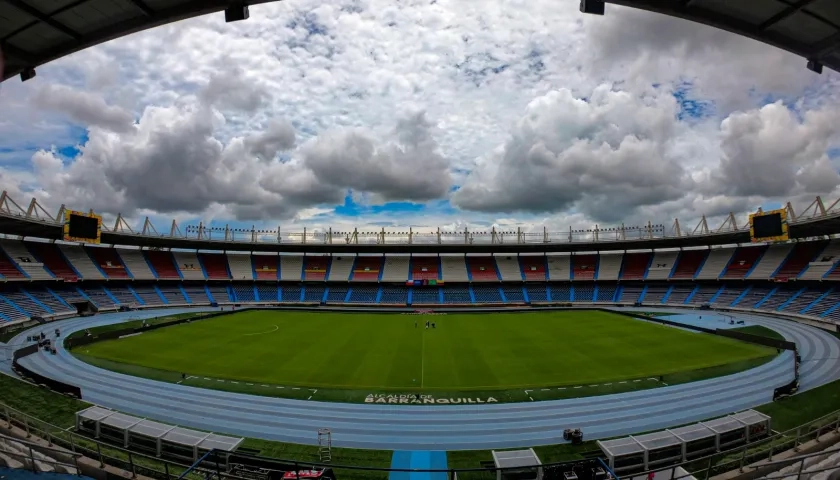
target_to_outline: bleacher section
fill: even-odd
[[[81,289],[86,297],[87,296],[90,301],[95,304],[100,311],[105,310],[111,310],[116,309],[116,301],[101,287],[88,286]]]
[[[546,258],[549,279],[553,281],[568,281],[571,277],[571,257],[568,255],[547,255]]]
[[[546,258],[544,255],[536,256],[528,256],[524,255],[519,257],[519,261],[525,281],[538,281],[543,282],[547,279],[546,274]]]
[[[754,286],[739,300],[736,306],[740,308],[753,308],[766,297],[773,290],[765,286]]]
[[[474,297],[476,303],[483,303],[492,304],[503,303],[503,300],[501,296],[500,288],[496,285],[488,285],[474,285],[472,288]],[[458,302],[461,303],[470,303],[469,293],[467,292],[466,302]],[[448,288],[444,288],[444,298],[447,298],[447,292]]]
[[[349,303],[375,304],[379,290],[378,286],[374,286],[354,286],[351,290],[349,299]]]
[[[796,244],[791,252],[774,276],[777,279],[796,279],[807,266],[810,262],[814,260],[825,247],[827,242],[800,242]]]
[[[622,285],[620,288],[620,293],[618,296],[617,301],[623,303],[633,303],[638,302],[644,289],[643,286],[636,284],[630,284],[626,285]]]
[[[36,301],[22,290],[4,292],[4,297],[9,301],[13,303],[26,312],[30,316],[35,315],[43,317],[49,316],[54,313],[38,302]]]
[[[665,302],[666,304],[673,305],[683,305],[694,290],[695,286],[694,284],[688,284],[681,282],[677,283],[674,283],[671,292]]]
[[[61,244],[59,248],[65,258],[73,268],[84,280],[101,280],[105,279],[104,275],[84,249],[82,247],[74,245],[67,245]]]
[[[616,293],[616,285],[610,284],[611,285],[603,284],[598,285],[597,294],[595,297],[595,302],[613,302],[614,297]]]
[[[303,258],[304,281],[325,281],[329,269],[331,264],[331,257],[327,256],[307,256]]]
[[[256,302],[255,289],[253,283],[248,283],[244,284],[236,284],[231,287],[233,296],[233,300],[237,303],[251,303]]]
[[[700,285],[695,291],[693,296],[689,302],[693,304],[702,305],[710,303],[718,292],[719,292],[722,286],[716,285]]]
[[[446,282],[468,282],[469,279],[466,262],[466,258],[462,255],[456,256],[440,256],[441,274],[441,279]]]
[[[705,262],[700,270],[696,275],[696,279],[701,280],[714,280],[718,279],[729,262],[735,250],[731,248],[718,248],[714,249],[711,249]]]
[[[204,280],[207,278],[202,270],[202,266],[200,261],[196,252],[172,251],[172,256],[174,257],[175,263],[183,276],[184,280]],[[157,270],[157,265],[153,263],[153,264]]]
[[[818,256],[814,260],[810,262],[805,271],[798,278],[802,280],[820,280],[829,273],[840,260],[840,241],[836,240],[832,240]]]
[[[159,288],[160,293],[166,301],[167,305],[178,306],[187,304],[186,300],[183,295],[178,285],[166,284],[162,284]]]
[[[390,304],[403,305],[408,303],[408,288],[404,286],[383,286],[382,293],[379,303],[382,304]]]
[[[131,291],[126,287],[112,287],[108,289],[111,294],[116,300],[119,305],[132,306],[130,305],[138,306],[141,304]]]
[[[282,281],[300,281],[303,277],[303,265],[304,259],[302,256],[282,255],[280,257],[280,273]]]
[[[798,314],[822,297],[826,293],[824,289],[821,288],[817,289],[806,288],[805,290],[797,294],[795,298],[778,310],[780,311],[792,314]]]
[[[840,302],[840,290],[832,290],[832,291],[808,310],[805,314],[809,316],[818,317],[822,317],[831,309]]]
[[[252,277],[255,272],[257,280],[276,281],[279,279],[279,255],[255,255],[252,256],[248,255],[229,255],[227,256],[231,271],[231,276],[236,280],[241,279],[237,277],[247,276],[246,270],[250,270],[253,265],[253,272],[250,272]],[[234,263],[236,267],[237,274],[234,274]]]
[[[28,249],[39,261],[43,262],[44,266],[57,278],[69,282],[74,282],[79,279],[77,274],[67,262],[61,252],[54,243],[30,242],[25,242],[24,244]]]
[[[496,264],[492,256],[467,256],[466,259],[468,271],[472,282],[499,282],[500,279],[496,269]],[[447,280],[446,271],[444,271],[444,280]]]
[[[134,288],[136,296],[140,298],[144,305],[149,306],[157,306],[164,305],[163,299],[152,286],[138,286]]]
[[[26,280],[27,278],[20,270],[14,262],[4,254],[0,253],[0,275],[2,275],[3,280]]]
[[[191,304],[196,305],[206,305],[212,303],[207,295],[205,288],[203,284],[187,284],[183,286],[184,291],[188,298]]]
[[[598,254],[592,255],[574,255],[571,257],[572,267],[572,280],[579,281],[583,280],[587,281],[594,280],[598,265]]]
[[[148,262],[156,275],[158,279],[169,280],[180,279],[179,271],[175,264],[175,260],[169,251],[163,251],[147,250],[142,253],[146,256]],[[200,275],[199,279],[203,279],[203,274]],[[197,259],[193,262],[197,264]]]
[[[134,280],[152,280],[157,279],[150,268],[148,262],[143,254],[141,250],[133,249],[126,249],[121,248],[116,249],[119,256],[122,260],[122,262],[131,274]]]
[[[22,242],[14,240],[1,240],[0,246],[7,257],[16,263],[19,269],[24,272],[29,279],[34,280],[51,280],[55,277],[45,269],[44,264],[36,260],[28,249],[24,246]]]
[[[383,265],[384,257],[380,256],[360,256],[355,258],[355,264],[353,265],[350,280],[354,282],[374,282],[378,281]],[[397,281],[405,281],[407,278],[407,272],[405,278]]]
[[[599,260],[597,278],[600,281],[613,281],[618,280],[621,269],[621,266],[623,262],[623,254],[612,252],[607,254],[602,253]]]
[[[730,285],[724,285],[723,289],[711,303],[713,307],[720,308],[724,308],[732,306],[732,303],[736,301],[740,297],[744,290],[743,286],[728,284]]]
[[[501,287],[505,300],[509,304],[525,304],[525,298],[522,287],[519,285],[507,285]]]
[[[709,250],[684,250],[680,252],[677,260],[677,264],[670,278],[672,279],[685,279],[687,280],[694,279],[706,260]]]
[[[769,246],[752,271],[748,274],[746,278],[752,280],[765,280],[770,278],[779,268],[792,249],[792,244],[774,244]]]
[[[519,260],[514,254],[513,256],[507,255],[503,255],[501,256],[496,256],[495,259],[499,275],[502,281],[509,282],[517,282],[523,280],[523,275]]]
[[[198,258],[208,280],[227,280],[231,278],[228,269],[227,261],[224,254],[208,253],[199,253]]]
[[[226,256],[231,276],[233,280],[249,280],[254,279],[254,272],[256,269],[257,275],[257,279],[264,279],[277,278],[277,255],[253,255],[253,265],[251,254],[235,254],[227,253]],[[298,276],[292,280],[300,281],[300,269],[298,269]]]
[[[595,293],[594,284],[590,283],[576,283],[572,286],[573,290],[573,302],[594,302],[594,295]]]
[[[800,291],[792,285],[787,285],[779,288],[760,305],[759,309],[767,311],[777,311],[779,307],[780,307],[793,298]]]
[[[668,279],[680,252],[678,251],[655,251],[647,275],[647,280],[664,280]]]
[[[411,258],[411,267],[410,278],[414,280],[436,280],[440,279],[439,268],[440,259],[437,257],[431,257],[415,256]],[[386,261],[386,274],[387,272],[387,259]],[[466,272],[465,266],[464,271]]]
[[[84,247],[92,260],[109,279],[114,279],[123,280],[131,278],[123,265],[120,257],[115,248],[99,247],[92,247]]]
[[[439,304],[439,296],[440,292],[438,287],[424,287],[420,288],[415,288],[412,292],[411,305],[428,305]]]
[[[275,281],[271,283],[259,283],[255,284],[257,292],[256,294],[258,298],[256,299],[260,302],[266,302],[270,303],[277,302],[279,298],[279,290]]]
[[[404,282],[409,279],[410,257],[401,255],[395,256],[386,255],[383,266],[382,282]]]
[[[448,304],[471,304],[471,299],[469,287],[463,286],[454,286],[443,289],[443,303]],[[495,298],[495,302],[491,302],[493,303],[497,303],[501,300],[498,294],[498,287],[475,286],[475,294],[477,302],[480,294],[484,298]],[[491,290],[494,288],[496,289],[496,293],[495,297],[491,294],[486,293],[487,290]],[[491,303],[489,299],[482,302]]]
[[[0,325],[4,322],[13,322],[27,320],[31,316],[15,304],[0,294]]]
[[[549,293],[551,297],[551,301],[558,302],[571,302],[571,285],[567,283],[557,284],[553,283],[549,285]]]
[[[210,293],[212,300],[219,304],[228,303],[232,301],[228,292],[228,287],[222,285],[214,284],[208,284],[207,289]]]
[[[348,282],[351,274],[353,270],[353,266],[356,260],[355,256],[342,255],[332,257],[328,280],[331,282]]]
[[[652,253],[648,252],[638,252],[634,253],[625,253],[620,278],[622,280],[639,280],[644,279],[652,258]]]
[[[56,315],[76,314],[76,309],[66,304],[58,297],[49,291],[48,290],[36,287],[27,287],[28,293],[39,302],[48,308]]]
[[[722,279],[741,279],[745,278],[752,268],[760,259],[766,250],[766,246],[753,246],[749,247],[738,247],[733,254],[729,263],[720,277]]]
[[[525,286],[525,291],[527,294],[529,300],[532,304],[542,302],[546,302],[548,298],[547,285],[543,283],[544,284],[529,284]]]

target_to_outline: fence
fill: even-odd
[[[26,432],[27,438],[34,436],[45,439],[50,447],[58,445],[75,454],[80,454],[99,462],[100,466],[108,465],[128,471],[134,479],[138,475],[164,480],[175,480],[181,477],[192,480],[204,480],[213,477],[223,480],[256,480],[252,471],[247,477],[228,473],[220,455],[212,455],[200,466],[173,461],[123,449],[90,438],[40,420],[0,403],[0,423],[21,428]],[[840,433],[840,410],[832,413],[785,432],[777,433],[763,439],[737,448],[696,459],[670,467],[674,480],[688,476],[676,474],[677,468],[682,467],[688,474],[704,480],[718,474],[737,469],[744,471],[746,466],[760,460],[773,460],[773,456],[790,449],[796,449],[804,443],[832,430]],[[321,468],[331,468],[339,479],[387,479],[390,472],[420,472],[446,474],[448,479],[474,480],[496,480],[498,470],[494,467],[439,470],[396,469],[349,465],[338,465],[267,458],[263,458],[266,464],[282,465],[285,470],[295,472]],[[577,461],[545,464],[531,467],[543,469],[545,479],[561,478],[571,465],[588,461],[583,459]],[[632,476],[645,475],[650,472],[633,472]],[[265,478],[274,478],[267,474]]]

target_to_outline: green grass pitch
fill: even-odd
[[[602,311],[578,311],[511,313],[472,313],[427,316],[374,313],[263,311],[245,311],[82,347],[78,353],[104,360],[190,375],[312,388],[429,391],[480,391],[583,384],[649,377],[706,368],[774,355],[771,349],[716,336],[681,330]],[[425,320],[436,322],[438,328],[425,330]]]

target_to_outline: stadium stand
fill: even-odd
[[[525,299],[525,295],[522,287],[520,286],[507,285],[502,287],[502,293],[506,302],[510,304],[522,304],[526,303]]]
[[[123,280],[131,278],[130,274],[126,270],[118,253],[115,248],[99,247],[84,247],[90,257],[104,274],[107,278],[112,279]]]
[[[255,285],[256,289],[256,294],[258,302],[277,302],[279,298],[279,289],[276,283],[258,283]]]
[[[571,284],[567,283],[549,283],[549,289],[550,301],[557,302],[571,302]]]
[[[410,298],[410,303],[413,305],[432,305],[439,304],[440,300],[440,289],[437,287],[422,287],[414,289]]]
[[[705,262],[697,274],[695,278],[699,280],[717,280],[729,263],[735,251],[733,248],[715,248],[710,250]]]
[[[64,257],[73,268],[80,276],[84,280],[105,280],[104,274],[87,253],[81,246],[71,245],[67,245],[61,244],[59,248]]]
[[[331,260],[331,265],[329,269],[329,275],[326,279],[329,281],[333,282],[337,281],[344,282],[348,282],[353,271],[353,266],[356,261],[356,257],[349,255],[342,255],[340,256],[333,256]]]
[[[174,258],[169,251],[153,250],[147,250],[143,252],[153,272],[158,279],[166,280],[177,279],[181,278],[179,271]],[[200,278],[203,279],[203,273]]]
[[[572,302],[594,302],[594,297],[595,293],[594,284],[590,283],[576,283],[572,285]]]
[[[567,281],[571,279],[571,257],[568,255],[546,255],[546,261],[548,272],[548,279],[554,281]]]
[[[381,277],[381,282],[404,282],[410,278],[411,258],[406,255],[386,255],[383,266],[383,271]]]
[[[501,280],[497,271],[496,263],[494,257],[490,256],[468,256],[465,259],[469,273],[470,281],[475,282],[498,282]],[[446,271],[444,271],[444,280],[447,280]]]
[[[671,291],[664,303],[671,305],[681,305],[685,304],[689,297],[694,292],[695,286],[694,284],[686,284],[683,282],[673,284]]]
[[[785,285],[775,290],[773,293],[763,300],[758,308],[767,311],[777,311],[781,308],[788,302],[794,299],[800,293],[800,289],[792,285]]]
[[[67,480],[75,478],[86,479],[90,477],[81,477],[77,468],[72,462],[72,456],[68,456],[67,452],[56,449],[47,448],[42,444],[30,442],[0,434],[0,468],[3,472],[3,477],[10,480],[27,478],[48,477],[53,480]]]
[[[111,310],[116,309],[116,300],[101,286],[87,286],[82,288],[82,292],[90,301],[96,305],[99,310]]]
[[[404,286],[386,286],[382,288],[382,294],[379,301],[380,304],[403,305],[408,303],[408,288]]]
[[[26,248],[22,242],[14,240],[1,240],[0,247],[8,258],[17,264],[18,269],[26,275],[31,280],[51,280],[55,277],[44,268],[44,264],[36,260],[30,251]]]
[[[382,256],[358,256],[355,259],[350,276],[350,280],[354,282],[375,282],[379,280],[383,267],[383,263],[386,259]],[[405,281],[407,278],[407,273],[403,279],[397,281]]]
[[[379,287],[368,285],[364,285],[360,286],[356,286],[352,287],[348,301],[348,303],[375,304],[376,302],[379,291]]]
[[[748,292],[735,304],[740,308],[755,308],[758,303],[762,301],[774,290],[770,287],[758,285],[760,286],[754,286],[748,290]]]
[[[348,297],[350,292],[350,287],[342,285],[328,287],[327,291],[326,302],[329,303],[346,303]],[[320,298],[324,298],[322,293],[319,297],[314,289],[312,292],[312,297],[309,296],[309,288],[308,288],[305,296],[305,300],[310,301],[316,301]]]
[[[163,298],[153,286],[138,286],[133,289],[135,293],[145,306],[160,306],[165,304]]]
[[[154,280],[156,278],[141,250],[133,249],[126,249],[118,248],[117,252],[122,261],[123,265],[127,268],[134,280]]]
[[[572,263],[571,276],[571,280],[585,280],[587,281],[595,279],[598,266],[598,254],[584,254],[582,255],[574,255],[570,258]]]
[[[322,302],[326,291],[325,287],[320,285],[308,285],[302,287],[303,295],[303,301],[306,302],[317,303]],[[345,288],[344,292],[345,298],[346,296],[347,290]]]
[[[547,280],[547,268],[546,257],[543,255],[536,256],[520,255],[519,260],[522,274],[525,281],[538,281],[543,282]]]
[[[288,255],[280,255],[280,277],[282,281],[299,281],[303,279],[303,265],[304,259],[302,256]]]
[[[752,246],[748,247],[737,247],[729,262],[720,277],[722,279],[744,279],[750,272],[766,251],[766,246]]]
[[[786,313],[797,314],[806,314],[809,309],[813,307],[816,302],[821,299],[831,291],[820,288],[806,288],[802,291],[793,299],[779,310]]]
[[[172,256],[184,280],[205,280],[207,277],[203,271],[202,265],[196,252],[184,251],[171,251]],[[152,264],[157,268],[156,264]],[[158,271],[159,277],[160,275],[160,271]]]
[[[79,276],[68,263],[60,251],[54,243],[32,242],[25,242],[24,244],[37,260],[43,263],[46,268],[58,279],[68,282],[74,282],[79,280]]]
[[[616,285],[612,284],[602,284],[598,286],[595,297],[595,302],[613,302],[616,292]]]
[[[835,266],[830,269],[823,277],[824,280],[840,280],[840,262],[838,262]]]
[[[279,263],[277,255],[254,255],[253,257],[249,254],[235,254],[227,253],[226,257],[232,280],[248,280],[255,279],[266,280],[278,278],[278,267]],[[299,270],[298,275],[294,280],[300,280]]]
[[[529,301],[533,304],[534,303],[545,302],[548,300],[548,288],[546,284],[530,284],[525,286],[525,291],[528,297]]]
[[[639,280],[644,279],[646,275],[653,256],[652,252],[637,252],[633,253],[625,253],[620,278],[622,280]]]
[[[809,309],[806,313],[809,316],[820,318],[825,316],[829,311],[840,303],[840,290],[832,289],[829,293]]]
[[[483,284],[485,285],[473,285],[472,290],[474,299],[474,303],[478,303],[495,304],[504,303],[501,293],[500,287],[493,285]],[[445,296],[448,289],[449,288],[443,288]],[[467,302],[469,302],[469,298],[467,298]]]
[[[5,299],[23,310],[30,315],[37,315],[43,317],[51,316],[54,313],[38,301],[37,301],[24,290],[19,290],[15,291],[9,291],[4,293]]]
[[[304,281],[325,281],[331,267],[331,263],[332,257],[328,256],[305,256],[303,259],[303,263]]]
[[[414,280],[440,280],[439,266],[441,261],[438,257],[412,256],[410,259],[410,278]],[[464,275],[466,272],[466,268],[464,265]],[[386,262],[386,271],[387,269],[387,260]]]
[[[44,288],[30,287],[26,289],[30,295],[39,302],[51,310],[53,314],[58,316],[63,315],[76,314],[76,309],[65,303],[56,295],[49,290]]]
[[[206,290],[211,298],[211,302],[212,301],[220,304],[232,302],[228,289],[228,287],[220,285],[212,284],[207,284]]]
[[[468,304],[473,303],[471,299],[470,287],[464,286],[453,286],[448,288],[443,289],[443,303],[448,304]],[[482,286],[475,286],[473,294],[476,301],[488,303],[498,303],[500,300],[497,287],[495,296],[490,293],[494,287]]]
[[[0,273],[4,280],[26,280],[27,278],[14,262],[4,254],[0,254]]]
[[[810,262],[814,260],[826,246],[827,242],[821,241],[816,242],[802,242],[796,243],[793,249],[776,273],[772,277],[781,280],[797,279]]]
[[[183,294],[179,285],[166,284],[159,286],[159,291],[164,300],[167,305],[176,306],[186,305],[187,303],[186,299]]]
[[[497,255],[494,259],[496,264],[500,279],[506,282],[516,282],[524,280],[523,270],[521,268],[519,259],[515,256],[507,255]]]
[[[203,284],[185,284],[183,287],[183,291],[190,304],[197,305],[209,305],[211,302],[207,294],[207,290]]]
[[[694,291],[692,296],[688,302],[699,305],[710,304],[722,287],[718,285],[699,285]]]
[[[663,303],[670,291],[671,287],[667,283],[651,282],[647,282],[643,302],[650,304],[659,304]]]
[[[633,303],[638,302],[641,295],[644,289],[642,286],[630,284],[631,285],[623,285],[619,287],[614,297],[616,302],[625,303]]]
[[[227,280],[231,278],[228,268],[228,265],[224,254],[210,253],[198,253],[198,259],[208,280]]]
[[[440,262],[441,270],[439,279],[448,282],[469,282],[469,273],[467,269],[466,259],[464,255],[458,255],[456,256],[440,256]]]
[[[231,287],[232,293],[232,300],[237,303],[251,303],[256,302],[256,290],[254,284],[236,284]]]
[[[623,262],[623,254],[620,252],[610,252],[606,253],[601,253],[598,265],[597,279],[600,281],[613,281],[618,280],[621,270],[621,266]]]
[[[792,244],[775,244],[769,246],[763,255],[762,255],[753,269],[745,278],[752,280],[765,280],[770,278],[779,268],[792,249]]]
[[[303,292],[302,288],[298,285],[296,286],[286,286],[280,287],[281,302],[288,303],[296,303],[301,301],[301,296]]]
[[[737,300],[738,300],[744,291],[744,287],[739,285],[727,285],[722,286],[714,300],[710,302],[713,307],[718,307],[723,308],[730,307]]]
[[[127,288],[128,287],[122,286],[124,287],[112,287],[107,290],[111,293],[111,295],[118,305],[135,306],[142,304],[136,297],[132,291]]]
[[[678,257],[676,265],[670,278],[673,279],[684,279],[689,280],[695,278],[707,259],[709,252],[708,248],[701,250],[685,250],[681,251]]]
[[[647,275],[647,280],[665,280],[669,278],[676,262],[679,252],[680,251],[655,251]]]
[[[819,280],[826,276],[834,267],[840,259],[840,241],[836,240],[832,240],[818,256],[813,259],[799,277],[802,280]]]
[[[779,462],[779,467],[786,465],[778,470],[771,472],[766,475],[759,477],[759,480],[778,479],[788,479],[792,480],[796,479],[807,480],[829,480],[832,478],[837,478],[836,474],[840,469],[840,450],[835,445],[828,447],[828,451],[821,451],[793,458],[788,458],[783,462]]]

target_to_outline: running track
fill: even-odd
[[[475,405],[417,406],[332,403],[252,396],[165,383],[120,374],[94,367],[78,360],[60,347],[57,356],[41,353],[21,359],[24,366],[45,376],[80,386],[85,400],[132,414],[208,431],[302,444],[317,444],[317,428],[330,428],[333,433],[333,445],[344,447],[397,450],[450,450],[508,448],[563,443],[562,434],[564,428],[582,428],[588,440],[656,430],[718,416],[770,402],[774,388],[788,383],[793,377],[793,353],[786,352],[766,364],[746,372],[699,382],[606,396],[527,403]],[[801,388],[806,390],[840,378],[840,339],[816,328],[794,322],[755,315],[737,314],[739,318],[774,329],[798,345],[803,361],[801,368]],[[65,320],[59,324],[64,335],[87,327],[178,312],[184,308],[154,311],[106,314],[94,318]],[[25,333],[12,340],[10,344],[20,344]],[[8,362],[0,367],[8,371]]]

